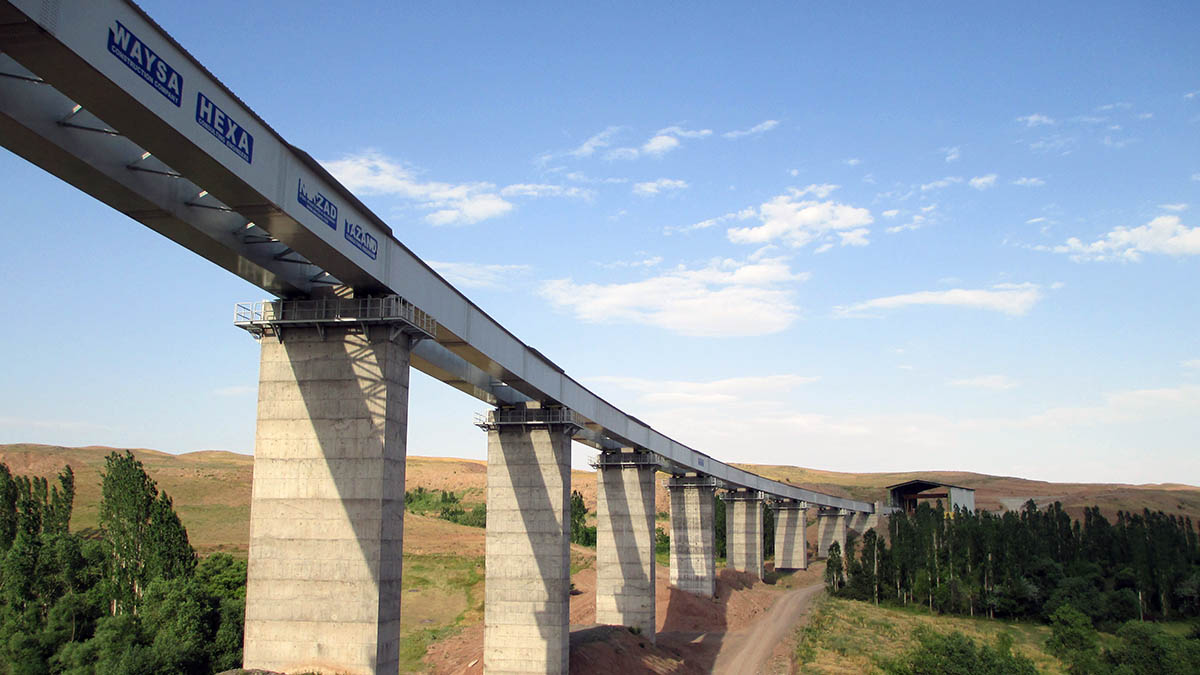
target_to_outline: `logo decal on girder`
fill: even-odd
[[[298,181],[298,190],[297,194],[298,202],[306,208],[332,229],[336,231],[338,218],[338,206],[327,198],[320,191],[311,194],[302,177]]]
[[[219,107],[201,92],[197,92],[196,121],[231,150],[248,163],[252,163],[253,145],[253,139],[252,135],[232,119]]]
[[[115,28],[110,27],[108,33],[108,50],[177,107],[181,105],[183,82],[182,76],[119,21],[114,20]]]
[[[353,224],[349,221],[344,219],[344,235],[347,241],[353,244],[368,256],[370,259],[375,260],[378,252],[378,240],[360,225]]]

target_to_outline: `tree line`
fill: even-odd
[[[199,562],[170,499],[146,473],[140,461],[128,452],[109,454],[102,472],[98,535],[85,537],[69,531],[75,495],[75,476],[69,465],[62,470],[53,484],[45,478],[14,475],[0,462],[0,674],[5,675],[207,673],[241,666],[246,564],[226,554],[215,554]]]
[[[926,605],[931,611],[1048,621],[1059,607],[1069,604],[1098,626],[1113,628],[1130,619],[1180,619],[1200,616],[1200,546],[1191,518],[1144,510],[1140,513],[1120,511],[1112,524],[1094,507],[1086,508],[1083,521],[1072,520],[1058,502],[1041,511],[1031,499],[1020,512],[993,513],[956,510],[949,514],[940,505],[921,504],[914,514],[896,513],[889,518],[886,540],[871,529],[860,538],[848,535],[844,552],[835,544],[827,562],[826,581],[831,591],[852,598],[877,602]]]

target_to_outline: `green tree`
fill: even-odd
[[[594,547],[596,543],[596,527],[586,525],[587,508],[584,503],[582,495],[577,491],[572,491],[570,504],[571,508],[571,541],[577,544]]]
[[[1000,634],[994,647],[986,645],[979,646],[970,638],[958,631],[945,635],[939,634],[922,625],[913,632],[919,644],[896,661],[884,665],[884,672],[895,675],[922,675],[934,673],[948,675],[1036,675],[1037,671],[1032,661],[1023,655],[1012,652],[1012,635]]]
[[[825,581],[826,587],[831,593],[836,594],[845,584],[842,556],[840,544],[835,541],[830,545],[826,562],[825,575]]]

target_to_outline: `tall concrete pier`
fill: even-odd
[[[488,432],[485,621],[484,646],[484,670],[488,673],[566,673],[568,669],[569,634],[570,460],[571,438],[577,427],[572,425],[570,411],[530,404],[496,409],[482,425]]]
[[[726,529],[727,557],[729,568],[739,571],[750,572],[762,579],[764,574],[763,553],[763,514],[761,493],[753,490],[736,490],[725,493],[724,497],[727,507]]]
[[[710,478],[703,476],[679,476],[671,479],[668,484],[671,507],[670,562],[670,584],[683,591],[706,597],[714,597],[716,589],[715,550],[715,482]]]
[[[777,502],[775,508],[776,519],[775,524],[775,569],[807,569],[808,561],[806,541],[807,503],[788,500]]]
[[[595,465],[598,471],[596,621],[601,624],[620,625],[636,628],[644,638],[653,643],[656,629],[655,586],[655,508],[654,479],[660,462],[652,454],[630,451],[601,453]]]
[[[371,333],[343,324],[324,327],[314,325],[290,327],[262,338],[245,623],[244,666],[274,671],[367,674],[397,673],[400,629],[402,540],[410,338],[381,329]]]
[[[836,541],[839,545],[839,549],[845,554],[847,523],[850,513],[844,509],[828,508],[823,508],[818,511],[818,558],[827,558],[831,544]]]

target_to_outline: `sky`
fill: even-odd
[[[1200,43],[1200,6],[1193,2],[972,4],[796,3],[363,3],[355,12],[316,2],[178,2],[141,0],[146,11],[289,142],[312,154],[391,226],[396,236],[501,323],[593,391],[672,438],[726,461],[857,471],[963,470],[1057,481],[1200,484]],[[258,345],[232,323],[234,305],[266,294],[4,150],[0,155],[0,277],[6,330],[0,331],[0,441],[253,452]],[[410,394],[409,454],[484,458],[487,439],[470,421],[485,405],[414,370]],[[574,463],[584,465],[591,451],[577,445]]]

